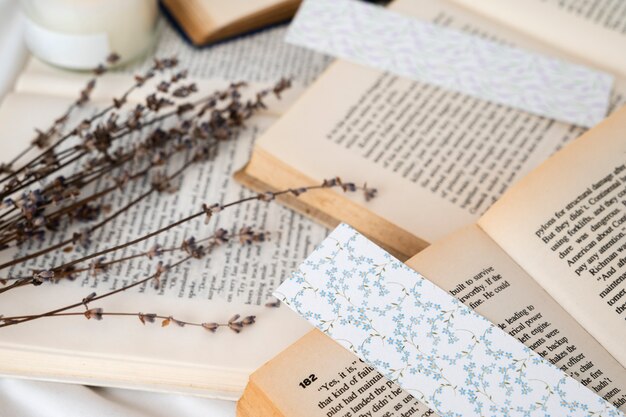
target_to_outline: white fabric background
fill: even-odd
[[[0,417],[179,417],[235,417],[235,403],[231,402],[190,397],[116,389],[95,388],[75,385],[0,378]],[[21,35],[21,22],[17,0],[0,0],[0,100],[11,90],[16,77],[23,66],[28,56]]]

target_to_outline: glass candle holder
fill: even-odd
[[[121,57],[120,63],[124,63],[140,55],[150,47],[154,38],[158,11],[157,0],[20,0],[26,19],[25,31],[26,44],[33,55],[46,62],[60,67],[79,70],[95,68],[98,64],[103,63],[109,54],[115,52]]]

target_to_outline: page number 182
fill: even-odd
[[[304,389],[305,388],[311,385],[312,383],[313,382],[317,380],[317,378],[315,374],[311,374],[308,378],[306,378],[301,382],[299,384],[300,387]]]

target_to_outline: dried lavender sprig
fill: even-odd
[[[178,64],[177,58],[166,58],[164,59],[155,59],[153,66],[144,74],[140,76],[135,76],[135,83],[124,92],[120,98],[113,98],[113,104],[106,107],[94,115],[80,122],[75,128],[71,130],[52,145],[44,152],[33,159],[17,170],[12,172],[7,176],[0,180],[0,184],[11,179],[24,170],[33,166],[68,139],[77,135],[80,130],[80,126],[85,123],[91,123],[103,117],[111,111],[122,107],[126,102],[128,96],[135,90],[143,85],[147,79],[152,78],[156,71],[162,72],[165,69],[172,68]],[[79,97],[70,108],[80,107],[89,100],[89,97],[95,86],[95,78],[88,82],[86,87],[80,93]],[[114,53],[107,58],[107,62],[111,65],[115,64],[119,60],[119,56]],[[94,70],[96,76],[100,76],[108,70],[105,66],[101,65]],[[28,151],[23,151],[23,155]]]
[[[144,106],[140,106],[131,111],[131,115],[124,124],[120,126],[118,131],[111,135],[111,143],[138,129],[161,121],[174,116],[181,116],[196,107],[202,105],[201,110],[193,117],[200,117],[210,109],[222,113],[229,113],[229,118],[237,115],[232,103],[221,110],[215,107],[219,101],[227,98],[238,99],[240,95],[237,90],[246,83],[234,83],[226,90],[217,92],[191,103],[182,103],[173,111],[146,121],[140,120],[143,115]],[[3,191],[0,195],[0,201],[7,197],[58,171],[69,164],[65,162],[61,166],[45,167],[44,173],[40,175],[39,170],[32,170],[37,174],[35,179],[24,183],[27,178],[21,180],[14,178],[5,186]],[[281,79],[272,89],[265,90],[258,92],[256,102],[246,102],[245,110],[251,110],[240,121],[250,116],[253,111],[265,107],[262,101],[263,97],[271,91],[279,97],[283,90],[290,87],[290,81]],[[118,107],[114,105],[106,108],[91,118],[84,120],[74,129],[61,139],[64,140],[74,136],[81,136],[84,126],[89,127],[97,118]],[[70,162],[75,162],[90,152],[83,144],[58,152],[63,154],[63,159],[71,158]],[[159,103],[166,104],[174,104],[170,101],[165,99],[157,99],[151,94],[147,100],[147,108],[156,112],[160,109],[160,104],[158,108],[150,107],[155,100]],[[54,155],[51,148],[34,160],[31,165],[23,167],[20,171],[27,169],[44,159],[48,155]],[[188,92],[184,97],[197,91],[194,84],[184,87]],[[139,86],[135,84],[127,93]],[[177,95],[178,88],[172,94]],[[182,79],[175,76],[171,79]],[[53,145],[58,146],[60,142]],[[238,102],[239,107],[243,106]]]
[[[29,260],[37,258],[72,243],[81,242],[88,242],[89,235],[95,231],[113,220],[130,208],[144,200],[154,193],[159,192],[159,188],[153,186],[147,191],[132,200],[121,208],[116,211],[99,222],[80,233],[76,234],[71,238],[67,239],[35,252],[23,256],[10,261],[6,262],[0,266],[0,270],[16,265]],[[196,161],[188,160],[183,165],[183,166],[170,175],[165,177],[165,180],[170,181],[179,176]]]
[[[354,191],[358,189],[364,189],[350,182],[342,182],[338,177],[328,180],[324,180],[321,184],[307,187],[291,188],[276,192],[269,191],[245,198],[223,205],[217,204],[210,206],[204,204],[201,212],[191,215],[132,241],[101,251],[50,269],[49,271],[61,271],[78,263],[113,252],[143,241],[197,217],[204,216],[207,222],[213,214],[242,203],[253,201],[273,201],[276,197],[289,193],[297,197],[306,192],[315,189],[323,189],[339,187],[345,192]],[[191,259],[197,257],[192,254],[164,268],[161,263],[157,266],[157,271],[152,275],[121,288],[110,291],[102,295],[91,295],[88,302],[96,301],[119,293],[153,280],[158,281],[163,273],[172,269]],[[15,325],[68,311],[79,306],[86,306],[87,302],[83,299],[79,302],[47,312],[30,316],[24,319],[1,323],[0,328]],[[363,192],[368,193],[371,189],[366,188]]]
[[[84,298],[79,302],[41,314],[30,315],[21,319],[7,318],[0,324],[0,328],[14,325],[46,317],[54,316],[59,313],[62,313],[80,306],[84,306],[88,310],[88,304],[101,299],[112,296],[137,286],[138,286],[153,280],[158,288],[162,274],[173,269],[182,264],[192,259],[206,256],[206,254],[219,244],[219,240],[208,247],[202,250],[197,248],[188,250],[189,255],[171,265],[164,266],[162,262],[157,265],[157,269],[155,273],[145,278],[115,290],[110,291],[104,294],[100,295],[93,293]]]
[[[105,63],[97,66],[93,71],[94,77],[89,80],[80,92],[79,97],[66,110],[63,114],[55,119],[52,125],[45,132],[37,131],[37,137],[30,142],[28,146],[15,156],[11,161],[0,165],[0,172],[4,172],[10,174],[0,180],[0,184],[8,180],[30,165],[28,163],[23,166],[17,171],[12,171],[12,166],[30,151],[36,147],[42,148],[47,148],[50,140],[65,124],[74,110],[82,106],[89,100],[97,82],[97,78],[107,72],[110,66],[115,64],[120,58],[117,54],[113,53],[106,58]],[[35,159],[40,158],[59,144],[55,144]]]
[[[10,289],[27,285],[37,285],[47,281],[52,281],[57,282],[62,279],[70,277],[75,280],[77,274],[84,272],[90,272],[95,273],[106,271],[110,266],[128,261],[137,258],[146,256],[151,259],[161,256],[163,254],[178,251],[183,251],[195,257],[202,252],[198,245],[206,242],[210,244],[210,248],[220,244],[224,244],[233,240],[238,239],[241,244],[249,244],[266,241],[270,233],[256,231],[248,226],[244,226],[236,233],[230,233],[226,230],[221,228],[216,231],[213,235],[200,239],[191,238],[185,239],[181,245],[165,248],[155,245],[148,250],[140,252],[106,262],[104,257],[94,261],[87,267],[66,270],[57,275],[42,274],[43,271],[34,271],[32,275],[0,279],[0,282],[5,283],[11,281],[16,281],[12,285],[0,289],[0,294]]]
[[[219,328],[227,328],[236,333],[240,333],[243,329],[256,323],[256,316],[251,315],[242,317],[238,314],[235,315],[225,323],[213,322],[195,322],[179,319],[171,315],[163,315],[156,313],[148,313],[112,312],[108,312],[100,308],[91,308],[83,312],[66,312],[49,315],[41,318],[47,318],[77,316],[81,316],[90,319],[101,320],[106,316],[131,317],[137,318],[142,324],[153,323],[157,320],[161,320],[161,327],[166,327],[173,323],[181,327],[190,326],[201,327],[214,334]],[[30,316],[15,316],[11,317],[0,317],[0,324],[32,317]]]
[[[84,299],[79,302],[63,307],[43,313],[31,315],[24,318],[23,319],[13,320],[9,317],[10,321],[4,321],[0,326],[0,328],[15,325],[34,320],[55,315],[87,304],[86,299]],[[148,282],[151,280],[157,279],[162,275],[163,271],[159,268],[154,274],[115,290],[113,290],[101,295],[94,295],[89,298],[88,302],[91,302],[106,298]],[[188,256],[167,267],[168,271],[180,265],[193,258],[192,256]]]
[[[324,180],[323,184],[297,188],[291,188],[276,192],[269,191],[244,198],[223,205],[217,204],[210,205],[204,204],[202,210],[173,222],[168,225],[125,243],[90,254],[56,267],[50,268],[53,272],[93,258],[100,257],[107,254],[142,242],[178,226],[200,217],[205,216],[205,221],[209,220],[213,214],[227,208],[251,201],[263,201],[268,202],[273,200],[280,195],[289,194],[297,196],[307,191],[318,189],[331,188],[341,188],[346,192],[351,192],[359,190],[363,190],[366,194],[373,189],[358,187],[353,183],[349,182],[345,183],[338,178],[334,178],[330,180]],[[0,270],[32,258],[31,254],[26,256],[6,263],[0,266]]]
[[[205,103],[196,116],[197,118],[209,109],[212,109],[211,117],[215,120],[215,115],[224,112],[232,119],[222,119],[229,125],[240,126],[245,119],[251,116],[254,111],[264,107],[262,100],[263,97],[271,92],[278,96],[284,89],[289,87],[290,83],[288,80],[282,80],[274,86],[273,89],[263,90],[258,93],[256,101],[252,102],[247,102],[244,107],[236,100],[239,96],[237,89],[243,85],[243,83],[235,84],[231,84],[228,90],[214,93],[212,98],[204,99]],[[217,101],[228,97],[232,97],[233,101],[223,109],[214,109]],[[227,139],[229,136],[228,131],[226,136],[218,130],[211,133],[219,140]],[[178,107],[186,107],[186,111],[194,108],[198,104],[184,104]],[[177,109],[176,113],[180,115],[181,111]],[[71,186],[71,181],[67,183]],[[90,179],[94,180],[97,176]],[[1,230],[6,227],[0,227]]]
[[[45,214],[45,223],[37,227],[32,227],[29,229],[31,233],[35,233],[38,228],[47,227],[52,222],[58,222],[63,215],[70,215],[77,210],[89,203],[122,188],[126,184],[141,178],[145,178],[149,173],[163,164],[173,156],[185,150],[183,147],[174,149],[171,153],[160,153],[157,161],[152,160],[149,166],[134,174],[127,174],[122,178],[113,178],[115,184],[92,194],[71,204],[60,208],[54,212]],[[9,243],[18,237],[18,231],[11,231],[0,234],[0,251],[10,248]],[[21,214],[14,215],[13,222],[0,225],[0,232],[8,228],[17,226],[23,218]],[[115,165],[93,177],[85,180],[81,186],[84,186],[111,172],[118,165]],[[48,203],[39,205],[36,210],[38,211],[56,203],[52,201]],[[128,158],[133,158],[131,154]],[[71,186],[71,183],[66,184]]]

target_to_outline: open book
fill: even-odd
[[[109,298],[104,308],[121,311],[162,312],[190,320],[224,321],[232,314],[257,315],[257,323],[239,334],[226,331],[213,334],[202,329],[173,326],[162,329],[159,323],[143,326],[136,318],[95,321],[82,318],[50,319],[2,329],[0,333],[0,375],[184,393],[232,399],[239,397],[251,372],[311,328],[285,309],[264,307],[275,287],[327,233],[325,228],[277,204],[251,204],[217,214],[208,226],[197,224],[197,230],[181,229],[157,237],[154,242],[177,242],[189,235],[209,235],[217,227],[229,228],[246,225],[270,232],[270,242],[251,246],[234,245],[221,248],[207,258],[172,272],[167,285],[157,291],[151,287]],[[235,141],[223,144],[215,161],[192,169],[186,174],[176,195],[151,198],[127,216],[122,216],[94,239],[92,250],[108,247],[131,236],[138,236],[196,209],[199,204],[230,201],[251,193],[231,180],[232,172],[248,159],[254,138],[279,116],[301,90],[294,88],[278,100],[268,101],[268,110],[249,121],[248,126]],[[156,55],[160,57],[176,55],[198,85],[198,97],[229,84],[216,79],[267,81],[265,85],[273,84],[282,75],[298,74],[298,84],[306,84],[328,59],[307,51],[281,44],[285,28],[279,28],[204,51],[195,51],[179,39],[169,27],[162,25]],[[35,127],[44,128],[63,112],[89,78],[89,74],[63,72],[32,59],[18,81],[16,91],[7,96],[0,108],[0,129],[2,157],[5,162],[16,155],[33,137]],[[145,261],[131,263],[96,280],[89,279],[20,289],[0,295],[0,314],[40,312],[81,299],[93,291],[100,293],[123,284],[122,280],[145,276]],[[131,70],[105,74],[99,81],[93,95],[94,103],[74,115],[67,127],[91,114],[97,106],[119,96],[132,82]],[[116,209],[141,191],[143,187],[130,187],[112,197],[111,205]],[[26,266],[35,267],[57,263],[60,259],[56,256]],[[251,51],[264,51],[263,57],[254,58],[257,67],[250,67]],[[252,94],[264,85],[254,83],[244,90]],[[148,87],[131,97],[131,101],[143,100],[142,94]],[[144,68],[152,62],[150,58],[137,66]],[[306,70],[299,67],[306,61],[311,65]]]
[[[200,45],[228,38],[246,32],[286,20],[292,17],[300,4],[300,0],[231,0],[227,1],[215,0],[165,0],[164,4],[182,27],[194,44]]]
[[[599,396],[621,410],[626,410],[626,231],[626,110],[625,106],[604,122],[558,152],[515,185],[474,224],[463,228],[436,242],[407,261],[407,265],[512,336]],[[384,415],[376,404],[394,405],[393,384],[385,393],[373,372],[364,379],[361,375],[364,371],[353,355],[311,333],[254,374],[239,405],[239,415],[243,417],[261,416],[255,410],[269,410],[283,417],[345,415],[353,405],[361,415]],[[359,327],[359,319],[352,323],[345,307],[361,300],[357,287],[369,292],[366,308],[358,311],[379,334],[389,335],[375,317],[397,317],[386,309],[390,300],[380,301],[399,280],[394,278],[394,267],[377,262],[368,265],[369,252],[359,253],[359,243],[349,246],[329,238],[330,242],[317,256],[327,261],[323,266],[315,258],[304,263],[311,268],[291,280],[296,283],[281,292],[297,291],[298,296],[286,295],[287,303],[297,299],[299,304],[294,308],[327,333],[332,334],[339,327]],[[376,342],[357,344],[354,340],[336,339],[346,347],[377,360],[380,372],[397,375],[404,364],[391,354],[380,358],[383,345],[393,350],[394,346]],[[347,253],[344,257],[367,264],[351,276],[344,276],[341,270],[355,267],[334,260],[334,253]],[[400,311],[407,319],[396,323],[401,332],[412,332],[412,298]],[[396,412],[401,413],[413,407],[415,411],[405,415],[429,415],[426,407],[415,405],[408,398]],[[422,328],[409,339],[417,346],[430,346]],[[351,380],[349,366],[359,380],[344,391],[341,386]],[[334,379],[335,397],[322,387]],[[341,287],[319,283],[345,278]],[[388,276],[377,282],[374,276],[382,269]],[[359,271],[369,268],[371,276],[362,276]],[[333,298],[321,293],[334,294],[332,288],[341,288]],[[332,266],[337,275],[326,276]],[[463,332],[463,327],[454,326],[455,331]],[[305,283],[296,284],[302,275]],[[396,402],[405,396],[399,393]]]
[[[420,417],[435,416],[432,410],[420,403],[408,393],[333,340],[317,330],[312,330],[251,375],[243,395],[237,404],[237,417],[313,417],[354,415],[367,417],[412,416]]]
[[[333,176],[363,179],[379,190],[379,196],[365,207],[361,202],[330,191],[296,200],[285,198],[286,203],[331,227],[344,220],[403,260],[427,245],[461,227],[475,222],[507,189],[566,143],[584,133],[581,128],[478,99],[338,59],[277,123],[257,141],[251,160],[237,175],[238,180],[253,188],[277,188]],[[574,55],[569,50],[546,45],[516,28],[471,12],[451,0],[399,0],[390,5],[393,10],[420,19],[546,54],[610,71],[617,77],[612,97],[611,112],[626,100],[626,63],[618,65],[615,51],[625,49],[626,36],[602,21],[595,21],[581,12],[573,21],[584,20],[585,25],[560,24],[561,17],[570,22],[570,9],[563,10],[549,2],[532,1],[518,2],[520,6],[531,3],[541,10],[543,17],[560,22],[543,26],[546,31],[567,33],[569,44],[580,48],[579,38],[587,38],[585,28],[592,28],[594,44],[605,45],[605,40],[613,47],[588,55],[585,49]],[[600,1],[593,4],[611,11],[614,1]],[[616,17],[621,28],[626,20],[623,13]],[[598,60],[581,59],[581,54]]]

